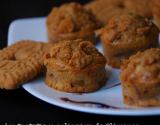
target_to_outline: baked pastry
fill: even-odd
[[[103,86],[106,82],[105,69],[106,60],[104,56],[100,53],[90,41],[84,41],[80,39],[76,39],[78,40],[65,40],[58,43],[52,48],[50,52],[45,55],[45,59],[44,63],[47,69],[47,72],[45,81],[47,85],[57,90],[67,92],[92,92],[98,89]]]
[[[137,106],[160,106],[160,49],[158,48],[152,48],[147,50],[143,52],[138,52],[137,54],[130,57],[129,60],[126,60],[121,67],[120,78],[121,83],[122,85],[123,99],[125,104]]]
[[[103,26],[105,26],[112,17],[116,15],[120,15],[125,13],[127,12],[136,13],[144,17],[148,18],[152,17],[151,5],[152,5],[153,0],[92,0],[84,5],[85,8],[92,11],[94,13],[101,24]]]
[[[72,3],[67,3],[62,5],[59,7],[53,7],[52,11],[50,13],[47,18],[46,24],[47,28],[47,33],[48,41],[56,43],[61,41],[62,40],[72,40],[81,38],[82,39],[91,41],[92,43],[96,43],[98,38],[95,36],[94,31],[95,30],[99,28],[99,24],[94,15],[89,11],[83,8],[83,6],[78,3],[74,2],[70,2]]]
[[[19,41],[9,46],[0,50],[0,88],[3,89],[14,89],[18,88],[22,85],[33,78],[38,74],[43,71],[44,71],[45,68],[44,63],[44,59],[42,58],[44,54],[45,53],[49,52],[49,51],[53,45],[50,43],[37,42],[28,40],[22,40],[24,41]]]
[[[153,17],[155,21],[155,22],[159,28],[160,30],[160,0],[155,0],[152,6]]]
[[[97,30],[97,33],[101,35],[102,46],[104,55],[106,57],[108,65],[114,68],[119,68],[123,61],[129,58],[129,56],[130,56],[137,53],[139,51],[144,51],[144,50],[149,48],[158,47],[158,42],[159,30],[157,26],[150,20],[146,19],[143,17],[139,15],[132,13],[126,13],[126,14],[114,16],[105,27],[99,30]]]

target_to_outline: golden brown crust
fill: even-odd
[[[5,48],[1,50],[0,51],[0,80],[1,78],[0,84],[0,88],[9,89],[15,89],[19,87],[26,82],[34,77],[44,69],[43,59],[43,55],[46,51],[47,53],[51,47],[52,47],[50,43],[46,43],[30,41],[26,40],[27,41],[20,41]],[[46,48],[47,46],[48,50]]]
[[[80,4],[75,2],[70,2],[72,3],[67,3],[62,5],[59,7],[53,7],[52,11],[48,15],[46,23],[47,29],[48,38],[49,42],[59,42],[62,40],[68,40],[72,39],[82,38],[86,40],[92,40],[94,44],[95,40],[96,42],[94,35],[94,29],[95,31],[98,27],[99,29],[99,24],[94,15],[89,11],[84,9]]]
[[[32,60],[27,61],[29,60],[24,61],[20,60],[22,61],[15,61],[15,62],[8,60],[2,60],[0,64],[4,63],[3,64],[3,67],[0,68],[0,80],[1,78],[0,84],[0,88],[11,89],[15,89],[19,87],[25,83],[29,80],[35,77],[43,68],[42,64],[38,61],[35,59],[30,59]]]
[[[156,23],[160,30],[160,0],[155,0],[152,6],[153,17]]]
[[[139,51],[143,51],[148,48],[154,47],[158,47],[158,41],[159,31],[157,26],[151,21],[140,16],[136,14],[130,13],[126,13],[126,14],[114,16],[109,22],[108,25],[99,31],[97,33],[101,34],[101,38],[103,51],[105,56],[107,59],[107,64],[115,68],[119,68],[122,63],[125,59],[128,59],[131,55],[135,54]]]
[[[121,67],[120,78],[123,90],[124,103],[131,105],[140,106],[149,106],[160,105],[160,93],[159,95],[160,87],[160,73],[159,75],[160,67],[160,49],[156,48],[152,48],[140,53],[140,52],[130,57],[129,60],[125,61],[123,65]]]
[[[105,76],[105,68],[106,60],[102,54],[98,51],[92,43],[88,41],[84,41],[80,39],[76,39],[78,40],[74,40],[62,41],[57,44],[51,49],[50,53],[46,54],[44,64],[46,65],[47,69],[46,80],[45,80],[47,85],[61,91],[72,92],[90,92],[94,91],[98,89],[105,84],[106,77]]]

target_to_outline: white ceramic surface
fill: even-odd
[[[99,90],[95,92],[91,93],[71,93],[61,92],[53,89],[47,86],[44,81],[45,80],[45,76],[43,75],[39,75],[35,78],[27,83],[23,85],[23,88],[30,93],[40,99],[51,104],[65,108],[82,112],[92,113],[96,114],[113,115],[126,115],[131,116],[160,115],[160,107],[136,107],[125,105],[123,102],[121,85],[116,86],[108,89],[107,88],[117,84],[120,83],[119,76],[120,69],[114,69],[108,66],[106,66],[107,77],[109,78],[106,83],[106,85]],[[41,18],[37,18],[19,19],[14,21],[10,24],[8,36],[8,45],[9,45],[18,41],[23,40],[28,40],[41,41],[45,42],[47,41],[46,34],[46,30],[45,23],[46,17],[39,17]],[[102,52],[101,44],[100,40],[99,43],[95,46],[100,50],[98,51]],[[70,100],[74,101],[74,103],[70,101],[68,102],[61,100],[61,98],[67,98]],[[111,106],[111,108],[103,108],[102,104]],[[79,103],[77,102],[92,102],[92,103]],[[100,104],[93,104],[93,101],[95,103],[102,103]],[[113,107],[118,107],[116,108],[112,108]]]

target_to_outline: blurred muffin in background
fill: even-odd
[[[131,55],[135,54],[139,51],[143,51],[149,48],[159,47],[158,46],[158,42],[159,30],[158,28],[152,21],[145,18],[139,15],[132,13],[126,13],[126,14],[114,16],[104,28],[100,28],[102,29],[96,31],[97,34],[102,35],[100,36],[102,43],[103,53],[107,60],[107,64],[112,67],[115,68],[120,68],[120,66],[123,62],[124,60],[128,59]]]
[[[87,10],[91,10],[94,13],[101,24],[102,27],[106,25],[111,18],[116,15],[120,15],[128,12],[135,13],[136,13],[142,16],[147,18],[151,18],[153,16],[151,8],[151,6],[154,0],[92,0],[84,5],[84,6]]]
[[[124,0],[93,0],[89,2],[84,5],[84,6],[87,10],[91,10],[96,16],[101,25],[101,27],[105,26],[108,22],[110,18],[111,18],[115,15],[123,14],[124,13],[128,11],[124,8]]]
[[[155,0],[152,6],[153,17],[155,21],[155,22],[159,28],[160,30],[160,0]]]
[[[95,43],[97,42],[97,38],[94,33],[94,29],[95,30],[99,28],[99,24],[95,16],[90,12],[92,11],[87,10],[81,5],[80,4],[75,2],[70,2],[72,3],[67,3],[62,5],[59,7],[53,7],[52,11],[49,14],[46,21],[48,41],[56,43],[61,41],[62,40],[72,40],[81,38],[82,39],[92,41],[90,42]]]
[[[124,0],[124,4],[125,8],[129,11],[127,12],[135,13],[147,18],[151,18],[153,16],[152,11],[152,5],[154,0]]]

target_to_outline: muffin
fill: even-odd
[[[127,12],[136,13],[142,16],[147,18],[151,18],[153,16],[151,7],[154,0],[125,0],[124,3],[125,9],[129,11]]]
[[[94,43],[98,42],[97,41],[97,38],[94,33],[94,29],[95,30],[99,28],[99,24],[95,17],[92,13],[91,11],[84,9],[84,8],[81,4],[74,2],[70,2],[72,3],[68,3],[64,4],[59,7],[53,7],[52,11],[49,14],[46,21],[47,33],[48,41],[56,43],[61,41],[62,40],[68,40],[81,39],[88,40]]]
[[[92,11],[96,16],[98,20],[99,21],[101,26],[103,27],[108,23],[109,19],[113,17],[115,15],[123,14],[124,12],[128,12],[127,11],[124,6],[124,0],[93,0],[89,2],[84,5],[85,9],[89,10],[93,10]]]
[[[124,103],[129,105],[140,106],[156,106],[160,105],[160,49],[158,48],[150,48],[152,49],[148,49],[143,52],[138,52],[137,54],[130,57],[129,60],[124,61],[123,65],[121,67],[120,78],[122,86],[122,88]]]
[[[120,68],[120,66],[124,60],[128,59],[131,55],[135,54],[139,51],[143,51],[149,48],[159,47],[158,46],[158,42],[159,30],[158,28],[152,21],[145,18],[139,15],[132,13],[126,13],[126,14],[114,16],[105,27],[99,30],[97,30],[97,34],[100,34],[101,36],[102,45],[104,56],[106,57],[108,65],[114,68]]]
[[[60,91],[69,92],[91,92],[95,91],[101,87],[106,84],[105,68],[106,60],[104,56],[100,53],[90,41],[86,41],[79,39],[75,40],[64,40],[58,43],[51,49],[50,53],[45,54],[45,59],[44,63],[47,69],[46,77],[45,81],[48,86]]]
[[[160,30],[160,0],[155,0],[152,6],[153,17],[156,23]]]

